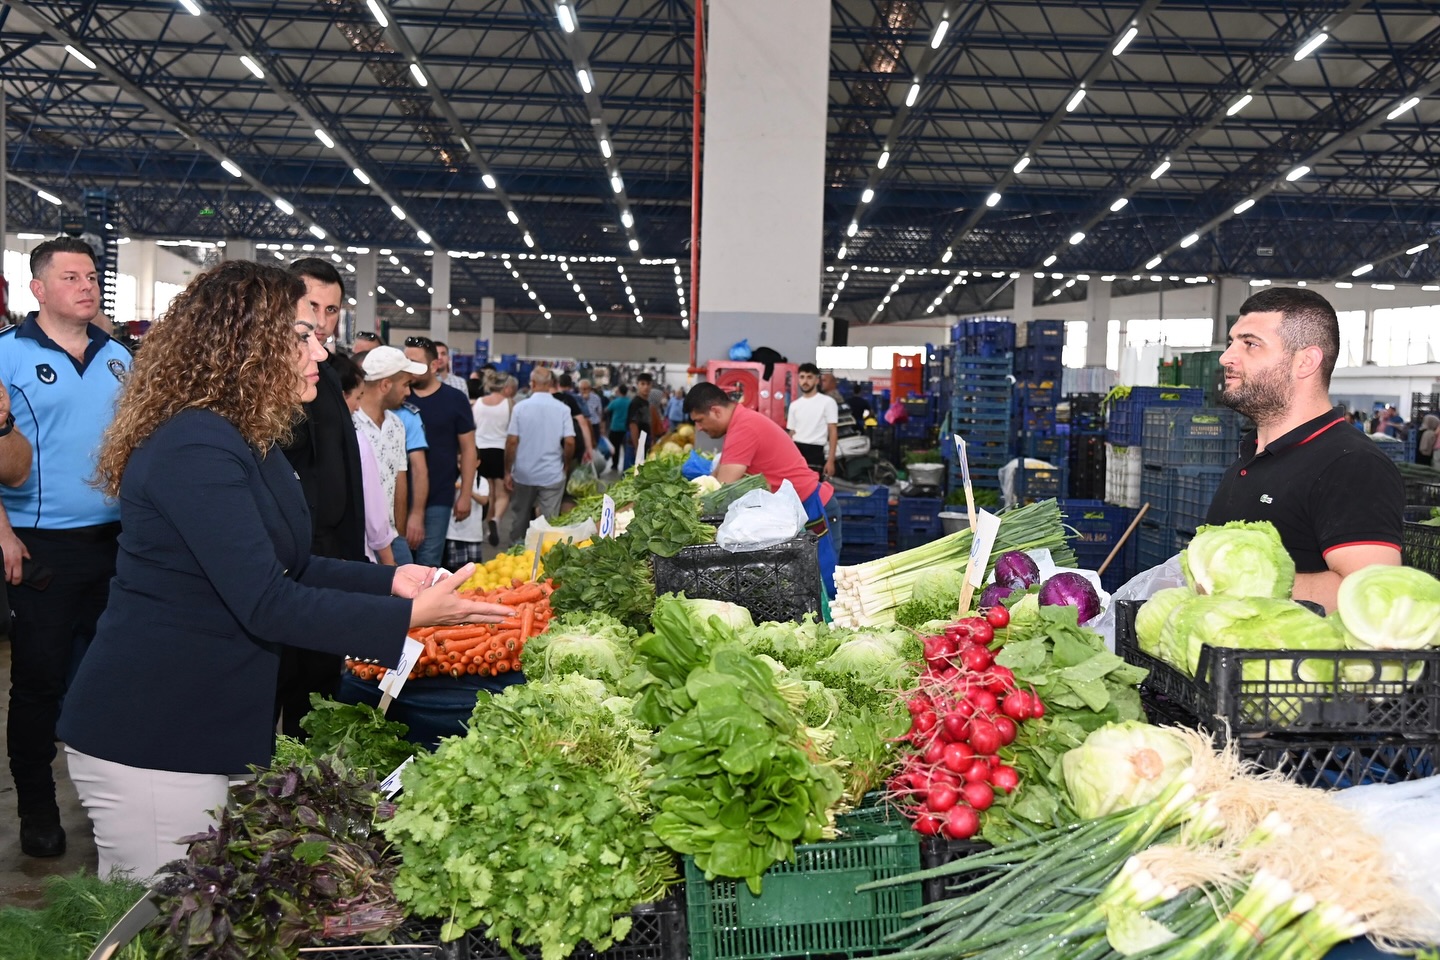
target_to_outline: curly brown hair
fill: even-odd
[[[98,486],[114,497],[132,452],[166,421],[186,409],[206,409],[218,414],[234,425],[249,443],[262,450],[287,440],[300,406],[297,385],[295,320],[297,305],[305,293],[304,280],[282,269],[246,261],[230,261],[196,276],[149,331],[128,375],[113,422],[106,433],[98,456]]]

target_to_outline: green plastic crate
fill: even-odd
[[[902,914],[923,905],[923,889],[918,880],[857,894],[857,885],[918,871],[922,866],[917,835],[906,824],[901,827],[871,827],[856,832],[870,835],[796,847],[796,861],[774,865],[764,874],[762,896],[754,897],[743,881],[723,879],[707,882],[691,857],[685,857],[690,960],[770,960],[781,957],[824,955],[863,956],[894,952],[910,941],[887,941],[885,937],[909,924]]]

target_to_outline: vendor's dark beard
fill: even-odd
[[[1286,412],[1293,398],[1294,384],[1287,378],[1284,366],[1276,365],[1257,375],[1248,376],[1233,388],[1225,387],[1222,391],[1218,402],[1237,411],[1258,424],[1277,419]]]

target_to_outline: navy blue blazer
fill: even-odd
[[[122,530],[109,602],[65,700],[57,734],[72,748],[99,758],[141,768],[209,774],[236,774],[270,762],[274,743],[273,709],[281,644],[398,663],[409,621],[411,601],[389,596],[394,568],[310,556],[311,521],[298,478],[278,447],[263,454],[248,445],[232,424],[211,411],[189,410],[162,424],[131,456],[119,488]]]

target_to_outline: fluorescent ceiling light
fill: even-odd
[[[858,232],[858,222],[854,221],[851,221],[847,228],[846,233],[847,237],[854,237]]]
[[[623,226],[628,229],[633,227],[634,223],[634,218],[630,211],[626,210],[622,211],[620,219]]]
[[[1253,101],[1253,96],[1247,93],[1241,97],[1228,107],[1225,114],[1228,117],[1233,116],[1242,110]]]
[[[47,202],[57,206],[63,206],[63,201],[58,197],[44,190],[37,190],[36,193],[39,198]]]
[[[1421,98],[1417,97],[1411,97],[1398,105],[1386,115],[1386,120],[1393,120],[1412,109],[1419,103]]]
[[[568,5],[564,3],[559,3],[556,8],[557,18],[562,30],[567,33],[571,33],[575,31],[577,25],[574,14]]]
[[[527,246],[532,248],[536,245],[531,235],[527,232],[523,236],[523,240]]]
[[[390,209],[393,215],[398,219],[402,221],[406,220],[407,216],[404,210],[397,205],[391,205]]]
[[[930,43],[931,49],[938,49],[943,39],[949,28],[949,20],[942,20],[937,26]]]
[[[987,207],[993,207],[997,205],[1002,198],[1001,194],[997,192],[991,192],[988,196],[985,202]]]
[[[1430,243],[1426,242],[1427,243],[1422,243],[1410,248],[1405,251],[1407,255],[1414,255],[1428,249]]]
[[[609,140],[605,138],[601,138],[599,144],[602,155],[606,160],[612,157],[612,148]]]
[[[942,256],[941,261],[943,263],[949,263],[953,257],[953,250],[948,247]]]
[[[369,185],[372,181],[363,170],[357,167],[352,169],[353,174],[362,184]]]
[[[890,152],[885,149],[880,155],[877,161],[877,169],[884,169],[888,164],[890,157]]]
[[[332,149],[335,147],[335,143],[331,137],[322,129],[316,128],[314,132],[316,136],[325,147]]]
[[[427,232],[422,229],[417,229],[416,234],[418,239],[423,243],[428,245],[432,243],[432,238]]]
[[[1335,286],[1340,289],[1349,289],[1353,288],[1353,283],[1346,281],[1340,281],[1335,283]]]
[[[1069,237],[1069,243],[1072,245],[1077,245],[1085,239],[1085,235],[1083,232],[1077,231]]]
[[[389,27],[389,22],[379,4],[376,0],[367,0],[367,5],[372,14],[379,25],[383,29]]]
[[[1375,283],[1371,285],[1374,290],[1394,290],[1396,285],[1388,283]]]
[[[629,246],[630,250],[634,252],[638,252],[640,247],[638,239],[631,238],[629,242]]]
[[[1103,282],[1112,282],[1116,279],[1116,275],[1102,275],[1101,280]]]
[[[614,193],[618,194],[622,192],[624,188],[623,180],[618,174],[614,174],[610,179],[610,184]]]
[[[180,5],[193,16],[201,16],[203,12],[199,6],[192,0],[179,0]]]
[[[287,215],[293,215],[295,211],[293,205],[283,198],[276,198],[274,201],[275,206]]]
[[[1288,172],[1285,176],[1285,181],[1292,182],[1297,180],[1308,174],[1311,170],[1310,166],[1301,165]]]
[[[66,45],[64,48],[67,53],[91,69],[96,69],[96,63],[82,53],[72,45]]]
[[[593,89],[593,84],[590,72],[586,69],[579,69],[576,74],[580,86],[583,92],[587,94],[591,93]]]
[[[1086,89],[1082,86],[1074,92],[1065,107],[1066,112],[1073,112],[1085,98],[1086,94]]]
[[[1366,274],[1370,272],[1374,269],[1373,263],[1366,263],[1352,270],[1351,277],[1358,277]]]
[[[837,251],[837,260],[844,260],[847,255],[847,248],[845,244],[842,244]]]
[[[1150,174],[1149,178],[1153,180],[1157,180],[1165,174],[1171,168],[1171,161],[1167,158],[1160,163]]]
[[[422,87],[428,86],[428,81],[420,65],[416,62],[412,62],[409,66],[410,72],[418,84]]]
[[[1161,255],[1157,255],[1148,260],[1145,265],[1146,269],[1153,269],[1159,265],[1163,261],[1163,257]]]
[[[482,175],[482,182],[487,188],[492,190],[496,188],[497,184],[495,179],[491,174],[487,173]]]
[[[239,166],[229,159],[224,159],[221,163],[222,169],[236,178],[243,177],[243,172]]]
[[[1234,207],[1232,212],[1237,215],[1243,213],[1255,205],[1256,201],[1254,198],[1247,198],[1247,199],[1238,204]]]
[[[1057,259],[1057,255],[1052,254],[1044,260],[1042,265],[1048,267],[1055,263]]]
[[[1199,241],[1199,235],[1195,233],[1192,233],[1181,240],[1180,244],[1181,248],[1187,248]]]
[[[920,90],[920,85],[918,81],[914,81],[911,85],[907,93],[905,104],[906,107],[913,107],[918,98]]]
[[[1321,32],[1301,46],[1296,52],[1293,59],[1298,62],[1306,58],[1328,40],[1328,33]]]
[[[318,225],[312,223],[308,228],[309,232],[318,239],[324,240],[326,237],[326,231]]]
[[[260,67],[252,58],[247,55],[242,55],[239,59],[244,66],[258,79],[263,79],[265,75],[263,71]]]
[[[1012,168],[1012,173],[1019,174],[1031,163],[1031,156],[1025,155],[1018,159]]]
[[[873,200],[874,194],[874,190],[871,188],[866,188],[862,194],[861,201],[862,204],[868,204]]]
[[[1138,34],[1138,26],[1132,24],[1116,43],[1112,50],[1112,55],[1117,56],[1121,55]]]
[[[1109,210],[1112,212],[1117,212],[1128,204],[1129,200],[1125,197],[1118,198],[1110,205]]]

